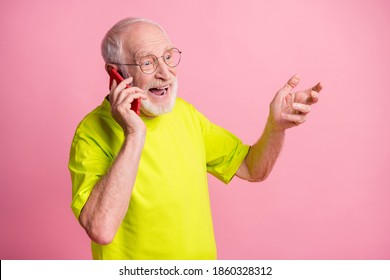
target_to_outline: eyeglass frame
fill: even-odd
[[[108,64],[122,65],[129,66],[137,66],[140,68],[141,72],[147,75],[150,75],[154,73],[157,69],[159,65],[159,59],[162,58],[165,64],[170,67],[173,68],[177,67],[180,63],[181,59],[181,55],[182,51],[181,51],[177,48],[173,47],[165,51],[163,56],[158,57],[153,54],[146,55],[141,57],[139,60],[141,60],[146,57],[150,56],[154,56],[155,60],[153,61],[157,61],[157,64],[155,68],[152,73],[147,73],[142,70],[141,64],[133,63],[132,64],[124,63],[108,62]],[[165,53],[171,50],[175,50],[177,51],[179,55],[179,59],[178,63],[174,66],[170,66],[165,60]]]

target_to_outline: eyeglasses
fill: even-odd
[[[177,66],[180,62],[181,58],[181,53],[182,53],[179,49],[175,48],[172,48],[164,52],[163,56],[159,57],[156,56],[152,54],[148,55],[145,56],[140,59],[138,64],[117,63],[113,62],[108,62],[110,63],[118,65],[137,66],[139,66],[142,72],[146,74],[153,74],[156,70],[158,66],[160,57],[164,59],[163,60],[168,66],[173,68]]]

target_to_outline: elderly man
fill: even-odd
[[[258,142],[251,146],[245,145],[235,136],[209,121],[190,104],[177,97],[177,67],[182,54],[169,39],[164,30],[156,23],[141,18],[128,18],[119,22],[108,31],[101,45],[106,70],[116,69],[126,78],[118,84],[113,82],[110,92],[101,105],[87,115],[78,126],[71,147],[69,167],[72,176],[73,190],[72,210],[92,241],[93,259],[215,259],[217,255],[210,206],[207,179],[207,171],[227,184],[235,176],[253,182],[263,181],[271,171],[281,149],[285,135],[285,130],[303,123],[311,109],[311,104],[318,102],[318,94],[322,87],[320,83],[305,91],[290,93],[299,81],[299,76],[294,76],[276,94],[270,105],[270,110],[265,129]],[[136,99],[141,100],[141,111],[139,116],[131,109]]]

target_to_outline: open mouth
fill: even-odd
[[[149,91],[155,95],[158,96],[163,96],[167,93],[168,89],[169,86],[165,86],[165,87],[154,88],[150,88]]]

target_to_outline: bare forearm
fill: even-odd
[[[132,191],[135,181],[138,169],[140,159],[144,143],[144,135],[130,135],[127,136],[121,149],[111,167],[104,177],[96,184],[80,215],[80,222],[92,240],[101,244],[107,244],[111,242],[115,235],[127,211]]]
[[[295,75],[277,92],[270,105],[270,112],[264,132],[258,142],[252,146],[249,152],[239,168],[236,175],[241,178],[250,181],[261,181],[265,180],[272,170],[282,148],[286,129],[295,127],[305,122],[307,115],[311,110],[311,105],[318,102],[318,94],[322,89],[322,84],[318,83],[313,87],[303,91],[291,92],[298,84],[300,80],[299,75]]]
[[[249,179],[247,180],[257,182],[265,180],[268,176],[272,170],[279,155],[282,148],[285,136],[285,131],[275,130],[272,125],[268,122],[264,131],[260,139],[251,147],[247,156],[245,159],[245,163],[247,167]]]

